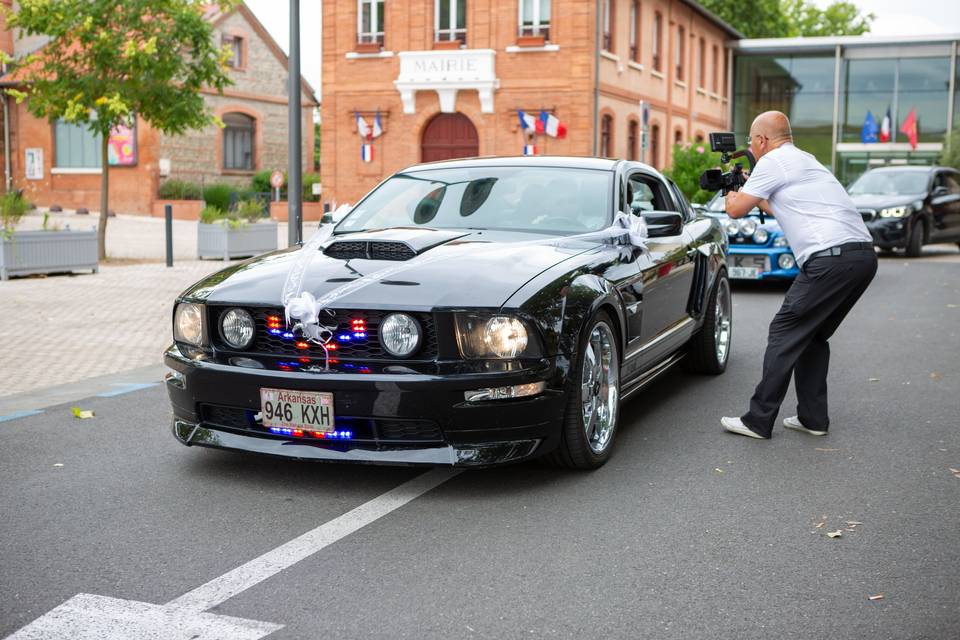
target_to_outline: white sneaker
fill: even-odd
[[[783,423],[784,427],[805,433],[810,435],[819,436],[823,436],[827,434],[827,431],[823,430],[814,430],[804,427],[797,416],[792,416],[784,419]]]
[[[724,429],[729,432],[741,435],[758,439],[769,439],[753,431],[747,426],[742,421],[739,417],[721,417],[721,423]]]

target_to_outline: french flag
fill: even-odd
[[[880,128],[880,142],[889,142],[891,139],[891,117],[889,105]]]
[[[531,115],[521,110],[518,110],[518,116],[521,128],[527,132],[533,132],[537,130],[537,124],[535,118]]]
[[[537,149],[536,145],[528,144],[523,146],[523,156],[533,156],[537,155]]]
[[[372,139],[372,134],[369,126],[363,118],[359,113],[355,111],[355,114],[357,130],[361,138],[368,139]]]
[[[541,110],[536,130],[540,133],[545,133],[550,136],[556,138],[565,138],[567,131],[566,126],[556,117],[545,110]]]
[[[373,161],[374,154],[373,145],[371,144],[362,144],[361,149],[361,158],[363,162],[369,163]]]

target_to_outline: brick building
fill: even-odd
[[[729,128],[729,41],[741,35],[697,3],[689,0],[520,0],[509,2],[486,0],[328,0],[323,7],[322,174],[325,201],[354,201],[388,174],[415,162],[473,155],[519,155],[528,140],[519,124],[518,110],[536,115],[546,109],[567,126],[567,138],[537,137],[538,154],[595,155],[643,160],[659,168],[669,164],[672,143],[706,136],[709,131]],[[355,113],[371,124],[378,111],[384,133],[372,141],[373,161],[363,161]],[[641,99],[649,105],[648,149],[642,144]]]
[[[116,150],[110,161],[110,204],[114,210],[125,213],[150,214],[155,207],[162,170],[168,177],[202,183],[223,182],[246,186],[257,170],[287,168],[287,57],[244,3],[224,14],[213,4],[206,13],[216,36],[233,51],[229,73],[232,83],[221,92],[205,91],[205,101],[226,125],[222,130],[214,125],[179,136],[165,135],[138,119],[131,131],[118,132]],[[23,190],[29,200],[41,206],[59,205],[65,208],[99,208],[100,166],[99,140],[83,127],[63,122],[50,122],[33,117],[23,105],[3,95],[9,126],[9,153],[4,153],[6,185]],[[302,94],[303,168],[313,167],[313,115],[318,103],[309,85],[303,80]],[[17,59],[47,44],[43,37],[17,38],[5,28],[0,30],[0,46]],[[8,73],[0,84],[13,84]],[[0,0],[9,7],[11,0]]]

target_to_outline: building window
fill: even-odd
[[[662,46],[661,42],[662,24],[662,16],[660,12],[656,12],[654,18],[652,32],[652,47],[653,69],[657,71],[662,71],[661,65],[662,61]]]
[[[520,36],[540,36],[549,41],[550,36],[551,6],[551,0],[520,0]]]
[[[252,117],[239,113],[228,113],[223,116],[224,127],[223,132],[223,169],[228,170],[254,171],[254,145],[255,121]]]
[[[711,70],[712,76],[712,92],[717,95],[718,91],[718,83],[719,53],[718,47],[713,44],[712,51],[712,66]]]
[[[683,135],[682,130],[678,129],[676,130],[675,131],[675,137],[674,144],[679,145],[681,145],[683,140]]]
[[[628,137],[627,144],[628,160],[634,161],[638,159],[637,148],[638,150],[638,121],[631,119],[628,125]]]
[[[435,11],[435,25],[436,33],[434,38],[438,41],[458,41],[462,44],[466,44],[466,0],[436,0]]]
[[[723,78],[722,76],[723,83],[721,88],[723,97],[728,97],[728,56],[725,55],[723,61]]]
[[[698,72],[698,86],[704,90],[706,87],[706,47],[704,38],[700,37],[699,40],[698,63],[699,67]]]
[[[602,48],[607,51],[612,52],[614,44],[613,31],[615,24],[614,8],[615,10],[614,0],[603,0],[603,41]]]
[[[229,57],[227,60],[227,65],[232,68],[239,69],[243,67],[243,37],[235,36],[223,36],[222,42],[223,46],[228,48],[229,52]]]
[[[651,126],[650,133],[650,142],[651,160],[650,164],[655,168],[659,168],[659,133],[660,129],[658,125],[655,124]]]
[[[600,146],[601,156],[609,158],[613,157],[612,148],[612,123],[613,119],[611,115],[603,115],[601,119],[601,127]]]
[[[635,62],[640,62],[640,50],[639,41],[641,30],[641,9],[639,0],[635,0],[631,3],[630,20],[630,59]]]
[[[675,55],[675,80],[684,81],[684,68],[685,34],[685,30],[683,26],[678,26],[677,33],[677,37]]]
[[[358,43],[365,44],[378,44],[382,46],[384,42],[384,0],[358,0]]]
[[[55,126],[55,167],[61,168],[84,169],[96,169],[102,167],[101,156],[101,136],[90,131],[85,125],[60,121],[56,121]]]

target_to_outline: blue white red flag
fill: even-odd
[[[518,116],[521,128],[526,132],[532,132],[536,131],[536,121],[534,117],[521,110],[518,110]]]
[[[523,150],[523,156],[533,156],[537,155],[537,149],[536,145],[528,144],[529,145],[524,145]]]
[[[876,143],[878,140],[878,123],[870,110],[869,109],[865,118],[861,133],[861,143]]]
[[[370,128],[363,118],[359,113],[355,111],[355,116],[356,120],[357,130],[360,136],[365,139],[372,139],[371,132]]]
[[[361,157],[362,161],[368,163],[373,161],[374,152],[372,144],[362,144],[361,149]]]
[[[882,121],[880,129],[880,142],[889,142],[891,139],[891,134],[892,120],[889,105]]]
[[[537,128],[538,132],[545,133],[551,137],[560,138],[564,138],[567,132],[567,128],[558,118],[544,110],[540,112],[539,120],[537,124]]]
[[[371,137],[374,139],[382,135],[383,131],[380,110],[378,109],[375,116]]]

